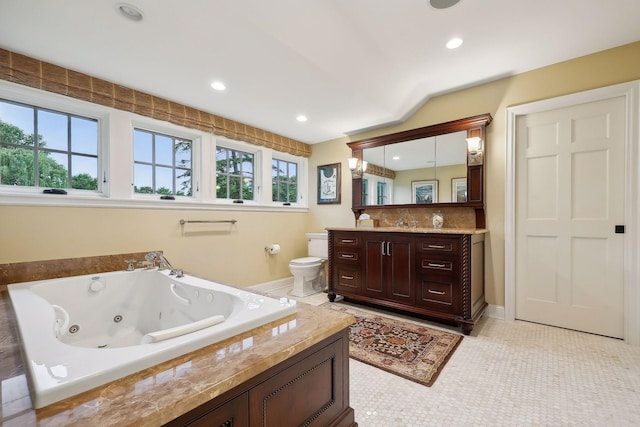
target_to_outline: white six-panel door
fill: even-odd
[[[624,224],[626,102],[623,96],[563,108],[520,116],[516,119],[515,180],[515,318],[620,338],[624,338],[624,273],[623,234],[616,234],[615,226]]]

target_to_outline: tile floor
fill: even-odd
[[[640,426],[640,348],[627,345],[618,340],[520,321],[511,322],[485,317],[478,323],[470,336],[465,337],[432,387],[426,387],[350,359],[350,400],[360,427],[486,426]],[[317,306],[327,301],[325,293],[297,300]],[[438,328],[453,329],[410,317],[408,320]],[[269,291],[276,296],[288,296],[289,287]]]

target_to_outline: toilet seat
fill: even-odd
[[[290,265],[297,266],[308,266],[314,264],[324,261],[320,258],[316,257],[303,257],[305,258],[300,258],[294,259],[290,261]]]

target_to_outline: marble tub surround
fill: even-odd
[[[298,313],[131,375],[73,397],[38,410],[32,409],[27,387],[24,368],[19,352],[16,335],[10,325],[14,318],[7,293],[3,291],[0,295],[0,327],[2,334],[0,338],[0,379],[3,383],[0,422],[3,426],[116,425],[156,426],[166,423],[265,371],[279,363],[349,326],[355,319],[351,316],[304,304],[298,304]]]
[[[377,220],[378,227],[395,227],[400,220],[411,229],[415,221],[417,228],[433,228],[432,221],[433,214],[439,212],[444,216],[444,228],[451,228],[476,229],[476,216],[474,208],[460,207],[440,208],[442,207],[426,207],[418,209],[412,208],[385,208],[367,207],[365,211],[371,218]]]
[[[6,290],[6,285],[10,284],[65,277],[124,270],[128,267],[126,260],[144,261],[146,254],[153,251],[151,251],[133,253],[97,256],[51,260],[35,261],[15,263],[0,264],[0,290]]]

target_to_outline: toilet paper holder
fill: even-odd
[[[265,251],[266,252],[270,254],[270,255],[274,254],[278,254],[280,251],[280,245],[276,244],[272,244],[264,247]]]

